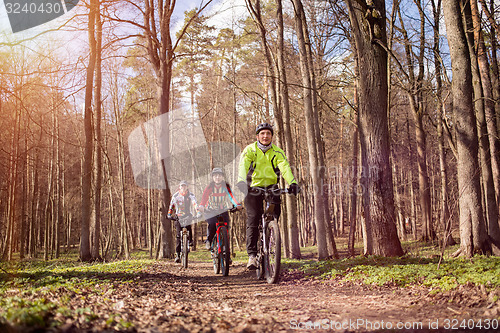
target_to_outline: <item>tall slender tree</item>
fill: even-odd
[[[363,201],[367,240],[365,253],[387,256],[401,256],[403,252],[400,241],[397,235],[393,188],[392,169],[390,165],[390,153],[387,110],[388,96],[386,36],[386,16],[384,0],[366,1],[347,0],[353,36],[356,45],[357,59],[360,73],[358,90],[359,98],[359,132],[361,145],[362,167],[361,183],[363,187]]]
[[[320,175],[320,168],[318,154],[318,149],[316,139],[315,118],[317,115],[314,111],[313,96],[314,92],[313,85],[310,74],[310,64],[308,60],[306,40],[303,28],[303,6],[301,0],[293,0],[297,38],[299,48],[300,64],[303,88],[303,94],[304,114],[306,125],[306,132],[309,162],[309,169],[313,187],[314,207],[314,218],[316,229],[316,236],[318,251],[318,259],[326,259],[329,257],[326,237],[326,228],[325,213],[323,195],[323,188]]]
[[[91,251],[93,259],[101,260],[100,250],[101,244],[101,214],[102,182],[103,175],[102,166],[103,141],[102,138],[102,56],[102,33],[103,25],[100,10],[100,3],[96,3],[97,11],[95,19],[96,47],[96,58],[94,94],[95,116],[95,138],[96,142],[95,149],[95,180],[94,211],[94,219],[93,223]]]
[[[425,25],[426,19],[422,2],[421,0],[416,0],[415,3],[419,12],[420,24],[418,53],[416,56],[416,65],[414,59],[414,50],[407,32],[404,26],[403,18],[400,7],[398,7],[398,14],[401,26],[401,30],[404,38],[406,58],[408,69],[409,88],[407,92],[410,103],[410,107],[414,119],[417,156],[420,208],[421,218],[423,225],[423,240],[435,240],[436,236],[432,222],[431,195],[428,172],[427,159],[426,134],[424,130],[423,118],[425,113],[424,88],[424,83],[425,65],[424,60],[426,44],[425,35]],[[417,74],[415,77],[414,67],[418,67]]]
[[[444,241],[446,245],[454,245],[455,243],[450,231],[451,230],[449,200],[448,169],[446,163],[444,124],[445,120],[445,103],[443,93],[443,83],[442,77],[443,73],[441,63],[440,44],[441,0],[432,0],[431,2],[433,13],[433,57],[436,80],[436,98],[438,119],[437,124],[439,163],[441,186],[440,209],[440,222],[443,232]]]
[[[277,60],[278,62],[279,80],[281,96],[281,101],[283,108],[283,122],[284,126],[283,130],[285,146],[290,165],[295,166],[295,159],[290,120],[290,107],[287,76],[285,64],[284,33],[282,2],[281,0],[276,0],[277,7],[276,9],[278,25],[278,55]],[[290,241],[290,246],[291,258],[296,259],[300,259],[301,257],[299,238],[299,234],[297,218],[297,204],[295,199],[287,195],[286,199],[287,215],[287,219],[289,227]]]
[[[94,140],[92,101],[92,95],[94,84],[94,75],[96,59],[96,39],[95,35],[96,19],[96,14],[98,16],[99,0],[90,0],[88,27],[88,35],[90,50],[89,62],[86,75],[84,115],[85,145],[84,152],[82,182],[82,217],[80,247],[80,258],[83,262],[92,260],[92,255],[90,245],[90,229],[92,209],[91,199],[92,195],[93,152]]]
[[[159,107],[158,114],[162,115],[170,112],[170,101],[172,74],[172,69],[174,58],[174,53],[186,30],[194,19],[198,16],[200,12],[210,4],[213,0],[208,0],[189,21],[186,22],[178,35],[174,45],[171,35],[171,20],[176,4],[176,0],[169,0],[156,2],[153,0],[144,0],[145,5],[143,29],[149,60],[156,74],[158,90]],[[162,223],[160,255],[161,258],[170,258],[173,254],[173,243],[171,221],[166,218],[166,211],[170,203],[171,195],[166,170],[166,161],[162,159],[162,167],[164,178],[162,217]],[[164,128],[165,133],[169,133],[169,128]],[[165,142],[166,147],[170,146],[170,142]],[[164,125],[168,126],[168,122]]]

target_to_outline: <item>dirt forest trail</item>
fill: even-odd
[[[148,268],[133,281],[117,281],[113,287],[99,295],[90,294],[86,297],[73,300],[74,306],[89,307],[101,318],[85,328],[89,331],[100,331],[100,323],[112,319],[133,323],[134,331],[143,332],[322,332],[330,331],[345,332],[367,332],[382,331],[389,328],[396,332],[432,332],[447,331],[443,327],[453,319],[471,318],[476,320],[483,317],[485,309],[472,306],[470,301],[460,304],[441,302],[428,298],[423,289],[375,288],[352,284],[341,284],[334,281],[322,282],[301,277],[300,274],[284,273],[279,284],[271,285],[256,279],[255,272],[246,270],[244,262],[235,262],[231,268],[228,276],[214,275],[211,263],[191,261],[187,270],[171,261],[159,261],[153,266]],[[76,327],[85,327],[85,322],[79,325],[69,322],[63,328],[62,332],[77,332]],[[458,327],[453,332],[467,331]]]

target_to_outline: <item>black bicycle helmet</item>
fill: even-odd
[[[211,173],[212,177],[215,174],[220,174],[224,175],[224,173],[222,169],[218,167],[217,167],[213,168],[213,169]]]
[[[263,124],[259,124],[256,129],[256,135],[258,135],[260,131],[266,129],[271,131],[272,135],[274,135],[273,126],[268,123],[261,123]]]

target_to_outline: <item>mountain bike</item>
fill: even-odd
[[[271,189],[258,188],[264,192],[265,207],[259,227],[259,236],[257,246],[257,253],[256,257],[257,263],[257,267],[256,274],[258,279],[266,279],[268,283],[272,284],[277,283],[279,279],[281,260],[281,240],[280,231],[277,218],[274,215],[275,206],[281,204],[274,200],[275,196],[288,193],[288,189]]]
[[[173,216],[172,219],[179,222],[182,229],[181,234],[181,263],[184,268],[188,268],[188,253],[190,252],[189,239],[189,232],[187,228],[191,223],[193,219],[193,215],[188,214],[187,215],[179,218],[178,216]]]
[[[220,214],[217,215],[216,230],[216,234],[213,239],[211,245],[211,255],[213,263],[214,273],[217,274],[222,273],[223,276],[227,276],[229,272],[229,268],[231,259],[230,243],[228,229],[228,223],[224,221],[223,216]],[[233,212],[237,211],[237,207],[234,207],[228,211]],[[213,211],[210,212],[214,215]]]

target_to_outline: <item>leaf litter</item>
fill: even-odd
[[[244,263],[236,262],[231,268],[229,276],[215,275],[210,263],[191,261],[189,269],[182,269],[171,261],[156,261],[151,265],[142,267],[138,274],[118,273],[94,274],[100,278],[99,283],[86,283],[84,278],[80,276],[80,287],[47,286],[25,294],[23,288],[8,288],[3,293],[11,299],[16,296],[20,298],[19,302],[9,306],[42,306],[41,319],[28,325],[21,319],[13,320],[7,316],[5,311],[0,313],[0,332],[134,332],[235,332],[239,333],[262,332],[294,332],[316,328],[322,331],[378,331],[382,322],[401,323],[420,322],[424,329],[431,320],[444,324],[445,320],[482,319],[498,319],[500,315],[500,303],[497,293],[473,286],[466,285],[447,292],[434,293],[428,288],[417,286],[402,288],[395,286],[369,286],[354,282],[312,279],[293,271],[284,271],[279,285],[271,285],[256,279],[255,273],[246,270]],[[364,323],[364,325],[342,327],[339,322]]]

